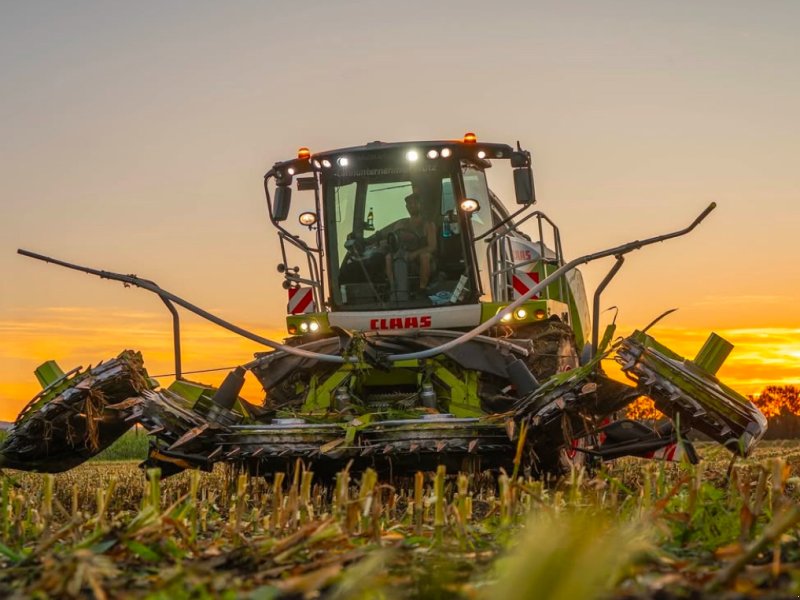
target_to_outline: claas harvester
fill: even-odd
[[[566,259],[558,226],[536,209],[531,154],[517,145],[483,142],[470,132],[458,140],[368,144],[316,153],[301,147],[293,159],[275,163],[263,178],[269,217],[281,253],[277,268],[287,295],[287,338],[280,343],[239,327],[144,278],[81,266],[24,250],[21,254],[157,293],[174,316],[175,380],[166,387],[147,375],[140,353],[129,350],[90,369],[65,372],[52,360],[35,371],[43,389],[21,413],[0,450],[0,462],[7,467],[51,472],[70,469],[100,451],[137,423],[152,436],[147,464],[168,474],[191,468],[209,469],[217,462],[236,464],[252,473],[268,474],[289,469],[299,461],[321,474],[372,467],[387,474],[446,467],[450,470],[480,471],[518,468],[538,477],[625,456],[698,461],[691,439],[700,434],[721,443],[736,455],[746,456],[766,431],[766,419],[749,400],[720,382],[715,375],[733,346],[713,333],[694,358],[685,359],[656,341],[645,327],[624,338],[615,337],[613,324],[599,328],[601,294],[631,251],[689,233],[713,210],[713,203],[683,230],[626,243],[571,260]],[[230,372],[218,388],[184,378],[181,364],[179,306],[266,347]],[[578,265],[609,256],[616,260],[589,303]],[[514,203],[504,204],[487,185],[486,170],[501,162],[513,181]],[[666,418],[655,423],[625,419],[625,408],[642,395],[651,398]],[[239,396],[246,376],[256,376],[266,393],[262,403],[253,404]],[[609,377],[602,367],[605,359],[615,360],[629,381]]]

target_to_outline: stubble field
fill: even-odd
[[[701,444],[702,463],[697,466],[657,463],[626,458],[588,475],[577,471],[557,482],[538,482],[517,474],[481,475],[421,473],[407,479],[382,482],[373,471],[339,474],[335,484],[323,486],[303,467],[271,479],[250,477],[220,466],[211,473],[187,472],[162,480],[156,471],[142,472],[135,461],[92,461],[70,472],[53,476],[5,471],[0,492],[0,597],[190,598],[584,598],[789,597],[800,592],[799,495],[800,444],[794,441],[763,443],[750,459],[734,461],[723,448]],[[141,442],[129,434],[107,459],[141,451]]]

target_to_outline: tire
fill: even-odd
[[[535,323],[517,331],[517,337],[526,337],[534,343],[534,354],[528,365],[532,372],[540,382],[560,372],[572,370],[580,365],[580,360],[572,329],[557,318],[552,318],[546,321]],[[592,461],[589,455],[579,449],[590,446],[590,438],[573,439],[570,434],[571,428],[567,420],[562,428],[563,437],[536,444],[535,440],[528,440],[528,448],[525,454],[531,475],[538,478],[559,478],[568,475],[575,469],[591,470]]]

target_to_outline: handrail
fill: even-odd
[[[552,229],[552,233],[556,265],[560,266],[564,265],[563,252],[559,228],[546,214],[540,211],[535,211],[516,223],[512,223],[505,231],[498,231],[486,240],[487,246],[487,264],[492,265],[491,254],[494,250],[499,255],[498,268],[490,267],[489,272],[490,280],[493,286],[493,296],[495,300],[508,301],[507,287],[511,284],[508,280],[508,273],[512,273],[524,266],[542,261],[549,262],[546,253],[548,249],[545,243],[542,221],[546,221]],[[518,262],[513,259],[513,253],[510,249],[499,251],[507,246],[515,239],[514,234],[524,235],[516,228],[534,216],[537,220],[538,240],[538,247],[539,258]],[[566,283],[563,278],[558,281],[560,299],[566,299]],[[550,287],[545,289],[545,298],[550,299]],[[531,241],[526,234],[525,241]],[[511,259],[507,257],[509,250],[511,254]],[[508,217],[502,222],[509,222]],[[498,293],[494,294],[495,288]]]
[[[323,284],[321,278],[318,264],[312,253],[313,249],[309,248],[306,244],[292,235],[288,235],[283,231],[279,231],[278,236],[281,244],[282,254],[287,271],[284,274],[284,279],[306,284],[313,288],[316,306],[321,308],[324,297]],[[289,273],[285,249],[283,245],[286,241],[305,254],[311,279],[306,279]]]

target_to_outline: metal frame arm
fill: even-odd
[[[717,205],[712,202],[688,227],[671,233],[634,241],[609,249],[582,256],[565,264],[493,317],[462,335],[442,345],[423,351],[412,353],[391,355],[386,358],[392,362],[407,360],[428,358],[437,355],[474,338],[490,328],[498,324],[504,315],[514,310],[568,271],[580,265],[609,256],[620,256],[649,245],[684,235],[692,231]],[[246,330],[220,318],[165,290],[153,282],[131,275],[125,275],[81,266],[25,250],[19,248],[18,253],[25,256],[104,278],[118,281],[153,292],[163,299],[170,301],[209,321],[243,337],[277,350],[303,357],[332,363],[357,362],[357,357],[345,358],[341,356],[316,353],[276,342]]]
[[[605,277],[598,286],[595,292],[593,299],[592,325],[591,352],[593,358],[596,354],[598,349],[599,331],[600,297],[605,289],[623,265],[625,258],[621,255],[616,257],[617,259],[615,263]]]
[[[176,379],[182,379],[181,348],[180,323],[179,313],[171,301],[163,296],[159,296],[171,314],[173,322],[173,338],[174,352],[175,374]]]
[[[493,317],[456,339],[435,348],[419,352],[389,356],[389,360],[396,361],[428,358],[448,350],[461,343],[466,342],[490,328],[498,324],[505,315],[513,311],[567,272],[583,264],[605,257],[623,255],[648,245],[661,242],[688,234],[716,208],[716,203],[712,203],[687,227],[674,232],[640,240],[633,241],[613,248],[582,256],[565,264],[532,288]]]
[[[138,277],[134,275],[126,275],[82,266],[42,255],[19,248],[18,253],[25,256],[97,276],[104,279],[114,280],[150,291],[159,296],[162,300],[166,299],[215,324],[241,336],[271,348],[306,358],[312,358],[328,362],[339,363],[346,362],[341,356],[329,355],[306,351],[299,348],[285,345],[255,334],[218,317],[164,289],[153,282]]]

